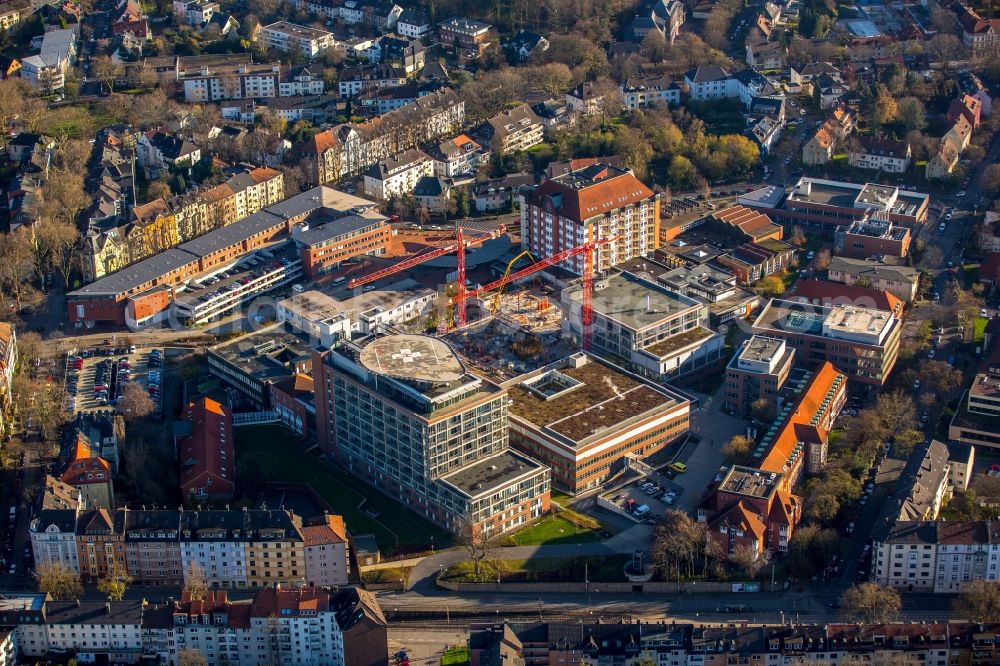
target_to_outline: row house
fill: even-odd
[[[284,199],[284,181],[281,172],[268,168],[257,168],[234,176],[225,183],[197,194],[180,195],[169,200],[158,199],[134,208],[132,222],[104,230],[92,228],[85,238],[84,251],[84,271],[88,281],[97,280],[162,251],[244,218]]]
[[[445,88],[422,97],[411,104],[360,124],[351,123],[343,124],[317,134],[299,149],[308,164],[307,174],[311,183],[322,184],[349,175],[362,173],[368,167],[392,156],[438,138],[453,134],[461,128],[465,121],[465,104],[452,89]]]
[[[14,639],[2,652],[11,662],[37,661],[58,656],[82,663],[135,664],[149,660],[168,666],[182,666],[186,654],[195,653],[207,666],[222,666],[236,663],[251,666],[336,666],[389,663],[387,623],[374,594],[356,588],[298,587],[277,587],[258,590],[252,598],[232,602],[225,590],[212,590],[197,600],[185,591],[179,599],[153,605],[143,599],[120,601],[53,601],[40,594],[13,594],[0,617]]]
[[[958,594],[975,581],[1000,581],[1000,524],[996,521],[910,521],[898,521],[888,529],[874,536],[872,564],[872,578],[880,584],[909,591],[923,591],[944,594]]]
[[[963,2],[954,2],[951,7],[957,18],[962,30],[962,41],[975,57],[995,55],[1000,51],[1000,19],[994,18],[989,19],[982,17],[979,13]]]
[[[195,103],[242,99],[260,99],[306,95],[322,95],[325,89],[322,72],[305,67],[295,68],[277,63],[254,64],[239,56],[222,56],[213,61],[204,62],[197,58],[177,58],[173,76],[182,90],[186,102]]]

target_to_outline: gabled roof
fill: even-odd
[[[729,77],[729,72],[725,69],[716,65],[708,65],[689,70],[685,75],[685,79],[692,83],[705,83],[725,79]]]
[[[342,516],[325,514],[307,522],[307,524],[300,529],[305,547],[343,544],[347,543],[347,533],[344,521]]]
[[[233,493],[235,460],[233,446],[232,419],[230,412],[218,402],[205,396],[196,402],[189,404],[184,417],[192,426],[192,434],[178,443],[178,458],[180,462],[180,485],[183,495],[204,487],[211,494]]]
[[[650,198],[655,194],[629,171],[600,164],[550,179],[541,184],[530,197],[533,204],[541,206],[551,203],[560,216],[579,222]]]

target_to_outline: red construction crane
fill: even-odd
[[[506,233],[505,227],[501,224],[497,229],[488,233],[464,239],[461,228],[456,231],[456,240],[448,245],[411,257],[396,263],[389,267],[352,279],[348,283],[348,288],[356,288],[417,266],[433,259],[458,251],[458,268],[459,294],[464,290],[465,270],[465,243],[476,244],[496,238]]]
[[[462,310],[464,323],[464,301],[492,291],[522,278],[563,262],[570,258],[584,253],[583,287],[581,316],[583,345],[585,349],[590,349],[593,318],[592,305],[594,261],[593,254],[596,249],[614,242],[617,238],[610,238],[591,242],[555,254],[474,290],[464,290],[464,282],[460,282],[460,289],[451,302],[456,305],[456,311]]]

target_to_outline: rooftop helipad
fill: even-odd
[[[365,347],[361,352],[359,360],[364,367],[373,372],[398,379],[434,383],[449,383],[460,379],[465,373],[465,369],[458,358],[447,344],[433,337],[418,335],[391,335],[376,340]]]

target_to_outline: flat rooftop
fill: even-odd
[[[187,265],[197,262],[198,258],[191,253],[175,248],[171,248],[134,264],[71,292],[68,296],[89,296],[120,295],[128,292]]]
[[[243,372],[262,380],[282,377],[292,374],[287,366],[294,360],[311,358],[312,347],[309,340],[281,324],[275,324],[255,332],[212,347],[210,351],[227,362],[238,367]]]
[[[465,374],[465,368],[458,357],[447,344],[433,337],[421,335],[391,335],[377,339],[363,348],[359,357],[359,362],[370,371],[398,379],[440,384],[445,384],[460,380]]]
[[[0,596],[0,613],[16,612],[21,611],[40,611],[44,606],[46,594],[40,593],[36,594],[28,593],[5,593]]]
[[[753,323],[753,329],[761,328],[778,330],[819,336],[823,336],[823,322],[827,315],[830,308],[797,302],[772,299]]]
[[[684,348],[700,343],[719,334],[700,326],[672,335],[641,350],[660,358],[672,355]]]
[[[384,225],[384,218],[380,215],[376,217],[367,217],[354,214],[350,214],[340,218],[322,223],[300,233],[296,233],[293,237],[296,242],[306,247],[327,243],[341,239],[346,240],[351,236],[372,231]]]
[[[645,382],[591,356],[579,353],[503,384],[511,398],[510,415],[531,423],[539,428],[546,428],[578,445],[583,445],[621,429],[629,422],[643,417],[656,415],[685,403],[686,399],[667,390]]]
[[[377,308],[391,310],[411,299],[436,293],[414,280],[407,278],[365,292],[354,294],[352,289],[348,298],[339,299],[318,290],[310,290],[297,294],[278,302],[281,306],[296,315],[314,321],[338,316],[343,313],[354,319],[361,313]]]
[[[469,497],[475,497],[488,494],[509,486],[518,479],[538,474],[543,468],[540,464],[511,450],[507,450],[499,454],[478,461],[441,478],[440,481],[454,487]]]
[[[904,227],[899,227],[895,226],[890,223],[871,220],[858,220],[851,224],[845,233],[855,235],[894,240],[902,240],[907,234],[909,230]]]
[[[261,28],[264,30],[276,31],[302,38],[309,39],[321,39],[328,36],[332,37],[333,33],[311,27],[295,24],[285,21],[278,21]]]
[[[745,360],[759,362],[768,362],[773,360],[777,355],[781,354],[785,346],[784,341],[780,339],[757,335],[751,337],[738,355],[738,358]]]
[[[759,498],[767,497],[775,490],[783,475],[778,473],[766,472],[752,468],[737,466],[733,466],[720,484],[719,491]]]
[[[920,208],[928,203],[929,195],[901,189],[894,186],[886,186],[870,183],[861,184],[806,177],[801,177],[788,195],[786,206],[798,201],[860,210],[869,207],[884,209],[894,214],[915,216]]]
[[[994,376],[992,377],[984,372],[976,375],[971,387],[970,388],[970,395],[995,400],[1000,400],[1000,377]]]
[[[839,332],[854,333],[878,334],[891,325],[893,320],[891,313],[871,308],[856,306],[834,305],[824,321],[824,331],[834,335]]]
[[[639,330],[656,325],[686,310],[700,305],[697,301],[669,291],[664,288],[629,273],[619,273],[606,278],[595,279],[592,303],[594,312],[634,330]],[[582,287],[578,285],[570,288],[570,297],[578,302],[582,297]]]

